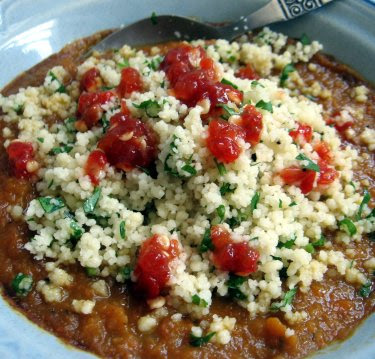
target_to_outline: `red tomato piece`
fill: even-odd
[[[157,136],[151,128],[140,120],[131,117],[122,113],[117,113],[110,119],[110,128],[98,143],[98,148],[104,151],[110,164],[124,171],[128,171],[136,167],[147,167],[154,161],[157,155]]]
[[[87,109],[82,115],[80,119],[76,121],[75,126],[78,131],[83,132],[84,132],[96,125],[102,117],[103,113],[103,111],[100,105],[93,105],[87,108]]]
[[[320,185],[328,185],[332,183],[339,175],[337,171],[333,168],[329,166],[328,165],[325,161],[322,160],[318,162],[318,164],[320,168],[320,172],[319,174],[317,183]]]
[[[28,142],[14,141],[9,144],[6,150],[8,156],[11,169],[16,178],[29,178],[39,167],[37,163],[34,159],[34,150],[32,144]]]
[[[262,123],[263,118],[262,114],[252,105],[245,105],[240,121],[236,123],[245,131],[245,141],[249,143],[253,146],[259,143],[262,129],[263,129],[263,121]]]
[[[310,143],[312,138],[313,132],[311,126],[304,124],[299,123],[297,129],[295,130],[290,131],[289,134],[293,139],[295,142],[301,144]]]
[[[260,78],[260,77],[250,64],[248,64],[244,67],[242,67],[237,71],[236,76],[242,79],[257,80]]]
[[[131,93],[137,91],[141,91],[143,87],[143,84],[142,79],[140,73],[136,69],[129,67],[125,68],[121,71],[121,78],[120,83],[117,88],[118,94],[119,92],[120,97],[124,97],[126,98],[130,97]]]
[[[209,125],[208,131],[207,146],[212,154],[221,162],[230,163],[236,160],[239,156],[242,151],[242,149],[239,143],[239,140],[244,138],[245,134],[241,127],[234,124],[229,123],[223,120],[212,120]]]
[[[96,92],[103,84],[102,79],[101,79],[99,70],[95,68],[90,68],[92,69],[87,70],[83,75],[80,82],[80,87],[81,91],[94,92]]]
[[[328,126],[329,125],[334,125],[334,126],[339,133],[343,135],[346,131],[354,125],[354,122],[352,121],[347,121],[342,123],[337,122],[335,118],[337,116],[339,116],[339,113],[335,114],[334,114],[332,118],[328,118],[326,122]]]
[[[168,237],[155,234],[144,242],[141,247],[134,272],[137,279],[136,286],[136,290],[146,297],[148,300],[159,296],[166,287],[171,274],[170,264],[179,254],[178,242],[175,239],[169,240]]]
[[[160,68],[165,71],[168,79],[170,81],[174,96],[185,103],[189,106],[195,106],[201,100],[206,99],[210,99],[211,108],[213,108],[218,104],[224,104],[230,101],[237,103],[241,102],[243,98],[243,94],[239,91],[231,86],[218,82],[216,69],[214,61],[206,55],[205,51],[200,47],[192,47],[189,45],[182,45],[169,51],[161,64]]]
[[[101,176],[104,172],[105,167],[108,162],[105,153],[102,151],[97,149],[91,152],[87,160],[85,167],[85,172],[90,178],[91,182],[95,185],[99,185]]]
[[[78,113],[82,115],[88,108],[94,105],[103,105],[109,102],[115,95],[113,91],[102,91],[104,92],[90,93],[82,93],[79,98],[78,103]]]
[[[211,228],[211,238],[214,246],[213,255],[213,262],[218,269],[231,272],[243,276],[249,275],[257,270],[257,262],[259,258],[259,252],[255,249],[251,248],[245,241],[239,242],[233,241],[229,232],[221,226],[217,225]]]
[[[280,175],[284,182],[288,185],[293,185],[298,186],[303,194],[310,193],[313,188],[316,175],[316,172],[311,170],[305,170],[294,166],[281,170]]]
[[[314,147],[314,149],[318,154],[321,159],[326,162],[329,163],[331,162],[333,158],[329,145],[325,142],[318,142]]]

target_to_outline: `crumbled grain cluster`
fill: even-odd
[[[302,96],[293,97],[288,89],[280,86],[279,76],[272,76],[273,70],[282,70],[292,62],[306,61],[322,47],[317,43],[287,45],[287,37],[265,29],[250,43],[243,38],[238,42],[216,41],[208,45],[199,40],[192,44],[204,46],[209,57],[214,59],[220,75],[244,93],[244,103],[256,104],[260,102],[271,104],[271,108],[258,108],[263,117],[263,128],[258,145],[243,144],[243,150],[237,160],[225,166],[225,171],[220,171],[206,144],[208,123],[201,117],[207,113],[207,103],[201,102],[191,108],[171,95],[165,73],[157,68],[162,58],[155,47],[150,55],[125,46],[109,57],[92,56],[79,66],[76,80],[60,91],[68,72],[61,66],[51,69],[42,86],[22,89],[17,94],[0,98],[5,120],[18,126],[18,139],[33,143],[40,166],[36,187],[41,197],[48,200],[47,204],[35,198],[25,210],[25,219],[34,235],[24,247],[38,259],[55,261],[49,272],[50,282],[42,281],[37,284],[46,301],[59,301],[72,279],[58,266],[77,262],[100,277],[112,276],[119,282],[127,281],[136,261],[137,251],[144,241],[155,233],[179,241],[181,248],[178,260],[174,263],[168,285],[168,294],[152,304],[157,311],[166,303],[181,312],[199,318],[209,313],[214,290],[218,296],[230,295],[234,289],[228,285],[232,275],[213,267],[209,251],[201,252],[199,248],[206,231],[212,223],[221,223],[236,238],[247,242],[259,252],[258,270],[237,283],[235,300],[253,316],[275,310],[282,310],[290,322],[305,319],[306,313],[294,313],[290,298],[296,289],[306,292],[313,281],[321,281],[329,267],[333,267],[350,282],[366,283],[366,275],[358,271],[345,253],[332,250],[330,240],[324,238],[324,233],[336,231],[334,240],[347,244],[352,241],[360,241],[364,233],[374,232],[374,219],[365,205],[361,210],[361,217],[357,216],[363,198],[353,177],[353,168],[359,154],[349,146],[343,147],[336,130],[325,123],[322,115],[323,107]],[[140,118],[156,132],[159,138],[156,166],[157,176],[152,177],[140,169],[123,172],[109,165],[100,179],[100,193],[90,214],[83,205],[95,195],[94,186],[84,169],[88,156],[103,135],[103,126],[98,126],[79,133],[70,125],[76,115],[80,79],[85,72],[94,67],[99,70],[104,86],[113,88],[119,84],[124,63],[141,73],[145,91],[133,93],[124,100],[133,117]],[[303,155],[303,165],[319,160],[313,145],[321,141],[329,145],[332,155],[332,165],[340,175],[332,184],[317,188],[305,195],[298,186],[286,185],[278,175],[283,169],[301,164],[298,155]],[[215,317],[207,327],[208,332],[215,332],[214,341],[224,344],[229,342],[235,319]],[[296,143],[289,134],[300,122],[313,128],[312,143]],[[251,64],[261,77],[258,81],[238,78],[235,74],[241,64]],[[102,107],[104,122],[120,111],[119,101],[115,98]],[[87,314],[94,310],[95,301],[72,300],[74,311]],[[151,331],[158,321],[151,315],[140,319],[138,324],[140,331]],[[99,297],[110,295],[105,281],[99,280],[92,286]],[[149,100],[156,101],[159,109],[152,117],[139,105]],[[373,138],[371,130],[366,130],[360,138],[372,148]],[[64,122],[47,125],[45,117],[58,115]],[[366,91],[358,87],[353,94],[358,101],[365,100]],[[256,194],[258,199],[250,214],[242,218]],[[12,141],[12,132],[5,127],[6,147]],[[180,176],[172,176],[165,168],[165,161]],[[187,162],[195,169],[189,176],[183,168]],[[202,329],[195,328],[194,336],[202,337]],[[239,115],[231,114],[228,122],[236,121]],[[13,208],[14,216],[20,217],[19,208]],[[374,268],[374,261],[367,261],[368,268]],[[132,273],[129,280],[137,281]],[[182,317],[175,314],[176,321]]]

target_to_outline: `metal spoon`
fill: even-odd
[[[256,11],[246,17],[244,16],[238,21],[225,26],[215,26],[199,22],[189,18],[179,16],[167,15],[158,16],[154,15],[149,18],[138,21],[113,33],[94,46],[90,51],[104,51],[108,49],[121,48],[125,43],[131,46],[150,45],[170,41],[183,40],[206,39],[221,39],[232,40],[241,35],[255,28],[277,22],[290,20],[316,9],[332,1],[333,0],[310,0],[306,1],[292,0],[272,0]]]

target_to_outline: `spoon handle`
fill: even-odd
[[[222,32],[222,37],[228,40],[232,40],[237,37],[255,28],[270,24],[276,22],[290,20],[319,8],[333,0],[271,0],[270,2],[256,11],[246,17],[242,17],[239,21],[223,27],[218,30]]]

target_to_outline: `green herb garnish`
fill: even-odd
[[[119,270],[119,274],[123,277],[124,280],[129,280],[131,278],[132,268],[128,265],[127,265],[123,267]]]
[[[133,103],[133,106],[139,109],[143,109],[149,117],[157,117],[159,112],[161,111],[161,107],[158,103],[157,101],[153,100],[146,100],[148,101],[144,101],[138,105],[138,104]]]
[[[294,246],[296,239],[296,237],[290,239],[285,242],[280,242],[277,244],[277,248],[285,248],[290,249]]]
[[[72,236],[74,240],[78,240],[82,235],[84,231],[79,225],[76,221],[72,221],[70,224],[70,228],[72,231]]]
[[[239,89],[237,88],[239,87],[230,81],[224,78],[221,80],[221,83],[227,85],[231,86],[235,89]]]
[[[371,293],[372,282],[370,281],[363,285],[362,285],[358,293],[359,293],[359,295],[365,298],[369,297]]]
[[[359,207],[359,208],[358,212],[356,216],[356,220],[360,220],[362,216],[362,211],[363,213],[364,206],[368,204],[371,198],[371,196],[367,190],[364,190],[364,196]]]
[[[92,277],[98,276],[100,272],[98,268],[89,267],[85,267],[85,272],[87,276]]]
[[[320,172],[320,168],[319,165],[318,165],[303,154],[299,154],[296,158],[298,160],[303,161],[307,161],[307,165],[303,164],[302,163],[302,168],[309,170],[315,171],[316,172]]]
[[[48,75],[52,78],[52,81],[57,81],[59,85],[58,90],[57,88],[56,92],[61,93],[66,93],[66,89],[64,85],[62,83],[56,76],[52,71],[49,71]]]
[[[297,292],[297,287],[293,288],[285,293],[284,297],[281,302],[273,303],[271,304],[271,308],[269,308],[273,311],[277,311],[286,306],[291,304]]]
[[[76,119],[71,117],[68,118],[64,120],[64,124],[66,128],[68,133],[75,133],[76,131],[75,125]]]
[[[119,224],[119,229],[120,237],[123,239],[127,238],[126,237],[125,221],[121,221],[120,226]]]
[[[223,175],[227,173],[227,171],[224,164],[220,162],[215,158],[214,157],[214,161],[216,165],[220,175]]]
[[[97,204],[101,194],[101,188],[99,187],[95,187],[93,194],[88,198],[87,198],[83,204],[83,207],[84,211],[86,214],[91,213],[93,212]]]
[[[38,137],[37,139],[40,143],[44,143],[44,138]]]
[[[290,206],[288,207],[292,207],[297,205],[298,204],[294,201],[288,205]]]
[[[24,110],[24,106],[23,104],[19,104],[17,105],[13,108],[17,115],[22,115]]]
[[[33,280],[31,275],[27,275],[22,273],[18,273],[14,278],[11,283],[11,286],[17,296],[25,296],[31,291],[33,283]]]
[[[283,68],[283,69],[280,76],[280,85],[281,87],[285,87],[286,81],[288,78],[290,73],[295,71],[296,70],[293,64],[291,63],[287,65]]]
[[[239,276],[232,274],[230,274],[228,281],[227,280],[226,284],[228,287],[228,293],[229,297],[234,299],[243,300],[247,299],[247,296],[238,288],[248,279],[245,277]]]
[[[312,254],[315,252],[315,249],[312,243],[310,243],[306,245],[304,249],[309,253]]]
[[[118,63],[117,65],[119,69],[120,68],[121,69],[126,68],[130,66],[129,61],[127,58],[123,58],[123,61]]]
[[[271,102],[266,102],[262,100],[261,100],[257,102],[255,106],[258,108],[260,108],[264,110],[269,111],[271,113],[273,113],[273,107]]]
[[[226,120],[230,119],[228,118],[234,115],[238,115],[238,111],[237,111],[231,107],[225,104],[220,104],[216,106],[219,107],[223,108],[224,112],[224,114],[220,117]]]
[[[211,231],[209,227],[208,229],[206,229],[201,243],[199,248],[199,252],[202,253],[206,252],[209,250],[214,250],[214,246],[211,237]]]
[[[55,147],[48,153],[51,155],[56,155],[62,153],[70,153],[73,148],[73,146],[68,145],[64,145],[60,147]]]
[[[227,182],[225,182],[220,188],[220,193],[223,197],[226,193],[233,193],[237,187],[237,185],[233,185]]]
[[[350,219],[346,218],[338,222],[338,225],[340,229],[344,228],[345,231],[351,236],[355,235],[357,233],[357,229],[353,222]]]
[[[197,170],[191,165],[192,159],[192,154],[189,159],[185,161],[185,165],[181,167],[181,171],[182,170],[188,173],[192,176],[196,175],[197,174]]]
[[[281,209],[283,205],[283,203],[281,199],[279,199],[279,202],[278,207]]]
[[[196,294],[192,296],[192,303],[201,307],[207,307],[208,305],[207,301],[206,301],[198,296],[197,294]]]
[[[264,88],[264,84],[263,86],[259,81],[255,80],[254,79],[251,83],[251,87],[253,88],[257,86],[259,86],[263,88]]]
[[[199,347],[203,345],[204,344],[208,343],[211,339],[216,333],[217,332],[211,332],[205,336],[199,337],[196,336],[191,333],[189,342],[190,344],[191,345],[195,347]]]
[[[257,207],[257,205],[259,201],[260,197],[260,193],[258,192],[256,192],[253,196],[251,200],[250,207],[250,211],[252,215],[253,213],[253,212]]]
[[[39,197],[38,200],[41,206],[47,214],[48,213],[52,213],[64,207],[65,205],[62,199],[61,198],[45,197]]]
[[[225,215],[225,207],[224,205],[220,205],[216,210],[217,214],[218,215],[220,219],[220,223],[222,223],[224,219]]]

